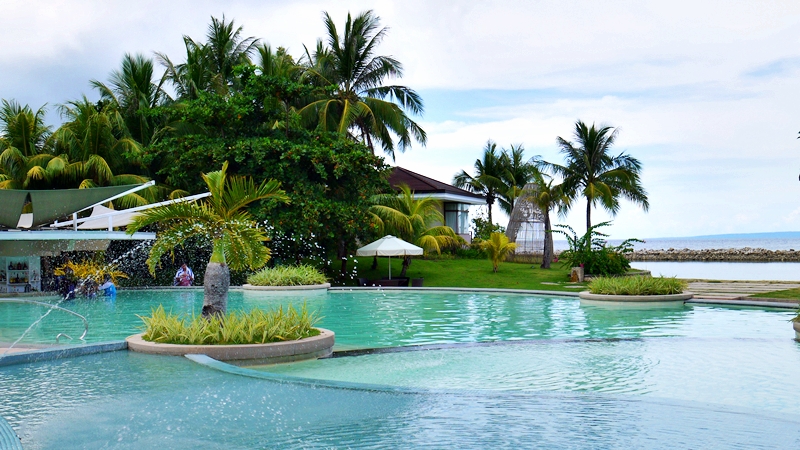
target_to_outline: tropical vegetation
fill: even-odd
[[[247,282],[254,286],[288,286],[319,285],[327,282],[326,276],[313,266],[306,264],[292,266],[280,266],[272,268],[264,268],[248,277]]]
[[[85,259],[87,260],[75,262],[73,261],[68,261],[54,269],[54,275],[59,276],[63,276],[70,272],[73,276],[79,280],[89,280],[102,285],[107,274],[116,285],[120,280],[129,278],[127,274],[121,270],[116,264],[108,264],[104,262],[93,259]]]
[[[492,264],[494,273],[497,273],[499,264],[516,248],[517,244],[513,243],[510,243],[508,237],[503,233],[495,232],[491,234],[489,239],[481,243],[481,247],[487,255]]]
[[[442,225],[444,218],[440,210],[441,203],[437,200],[429,197],[417,198],[408,186],[402,184],[398,187],[399,193],[381,194],[373,198],[374,205],[370,208],[370,212],[381,234],[390,234],[421,247],[427,253],[432,253],[440,254],[443,249],[452,248],[465,243],[450,227]],[[404,277],[411,262],[411,256],[405,256],[400,277]]]
[[[249,311],[233,311],[224,315],[209,317],[168,314],[161,305],[153,309],[150,316],[138,316],[142,321],[144,326],[142,338],[147,341],[161,343],[187,345],[225,345],[260,344],[302,339],[319,335],[319,330],[313,327],[320,317],[315,313],[309,313],[305,303],[299,311],[290,305],[286,308],[280,307],[267,311],[256,308]]]
[[[563,191],[571,198],[583,197],[587,200],[586,215],[587,228],[592,226],[591,211],[598,203],[613,216],[617,213],[620,207],[620,198],[625,198],[640,206],[646,211],[649,207],[646,191],[642,186],[640,180],[641,164],[639,160],[623,152],[615,156],[609,153],[618,135],[618,130],[609,126],[588,126],[579,120],[575,123],[574,136],[575,142],[558,137],[557,142],[566,160],[565,165],[547,164],[553,171],[562,177]]]
[[[583,267],[586,274],[606,276],[623,274],[630,269],[630,262],[625,255],[633,251],[633,242],[643,242],[637,239],[627,239],[617,246],[608,246],[604,238],[608,235],[596,230],[602,227],[609,226],[611,222],[603,222],[589,227],[584,235],[579,236],[569,225],[557,225],[553,232],[563,235],[567,240],[569,246],[568,250],[562,251],[559,258],[565,267]]]
[[[615,295],[662,295],[679,294],[685,291],[688,285],[684,280],[680,280],[674,277],[629,276],[625,277],[597,277],[592,279],[589,283],[589,291],[594,294]]]
[[[204,296],[203,317],[208,317],[226,314],[228,291],[230,283],[230,270],[255,269],[263,267],[269,259],[271,250],[263,244],[268,239],[264,230],[245,209],[249,204],[264,200],[281,203],[287,202],[288,198],[277,180],[267,180],[257,186],[252,178],[238,176],[228,177],[227,173],[228,165],[226,161],[221,170],[201,175],[211,195],[200,202],[194,203],[186,202],[170,204],[147,210],[136,216],[128,227],[130,234],[152,225],[158,224],[157,239],[151,248],[147,263],[150,273],[154,275],[162,256],[191,238],[200,238],[212,247],[212,253],[204,274]]]

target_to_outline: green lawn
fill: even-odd
[[[457,287],[519,289],[579,292],[585,288],[585,283],[568,283],[569,271],[556,262],[550,270],[539,269],[538,264],[501,262],[497,273],[493,273],[491,261],[478,259],[422,259],[414,258],[407,272],[408,278],[424,278],[424,287]],[[374,271],[370,270],[372,263],[372,257],[358,257],[357,276],[372,279],[387,278],[389,258],[378,258],[378,268]],[[393,256],[391,260],[393,278],[400,275],[402,260]]]
[[[757,294],[751,296],[749,297],[762,298],[788,299],[793,300],[800,300],[800,288],[793,289],[781,290]]]

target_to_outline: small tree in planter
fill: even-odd
[[[144,211],[127,228],[129,235],[151,224],[159,224],[158,235],[147,260],[149,271],[153,275],[162,256],[191,237],[197,236],[210,242],[214,248],[205,272],[203,317],[226,313],[228,293],[230,282],[230,270],[257,269],[263,267],[269,259],[270,251],[263,243],[268,240],[264,231],[244,208],[254,202],[267,199],[283,202],[289,201],[277,180],[268,180],[257,187],[251,177],[227,177],[228,162],[224,162],[221,170],[201,175],[212,195],[203,201],[195,203],[176,203]]]
[[[645,242],[638,239],[627,239],[617,246],[608,246],[605,240],[606,234],[596,231],[597,228],[610,225],[611,222],[606,221],[589,227],[584,235],[579,237],[569,225],[555,225],[559,228],[551,231],[564,235],[568,241],[569,249],[561,253],[560,258],[567,267],[583,267],[587,274],[607,276],[624,274],[630,267],[630,262],[625,256],[633,251],[633,242]]]

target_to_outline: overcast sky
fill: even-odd
[[[555,144],[557,135],[571,140],[575,119],[620,127],[616,150],[637,157],[643,165],[642,181],[652,205],[647,213],[625,202],[609,231],[614,238],[685,236],[726,233],[800,230],[800,113],[800,1],[535,1],[461,2],[429,0],[327,2],[323,1],[21,1],[0,1],[0,98],[15,99],[36,109],[47,102],[51,124],[61,123],[54,106],[85,94],[96,99],[88,80],[106,80],[111,71],[118,68],[124,53],[166,52],[173,61],[183,61],[182,34],[203,41],[210,16],[225,16],[244,26],[244,36],[257,36],[274,47],[285,46],[295,57],[325,34],[321,14],[326,10],[341,25],[347,13],[373,9],[390,30],[379,51],[402,61],[406,72],[400,83],[419,91],[426,104],[426,113],[420,120],[429,137],[427,147],[416,146],[396,159],[399,165],[448,183],[462,169],[470,170],[489,138],[503,147],[523,143],[529,156],[539,155],[552,162],[563,162]],[[579,202],[567,218],[554,220],[584,230],[585,203]],[[592,218],[596,222],[608,217],[599,210]]]

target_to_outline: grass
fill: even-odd
[[[631,277],[598,277],[593,279],[589,284],[589,291],[594,294],[617,295],[665,295],[682,293],[687,287],[687,282],[671,277],[629,276]]]
[[[248,283],[255,286],[284,286],[315,285],[322,284],[327,282],[326,277],[312,266],[308,265],[300,265],[296,266],[281,266],[273,268],[265,268],[247,278]]]
[[[319,330],[312,327],[319,319],[316,313],[308,313],[305,303],[299,312],[290,305],[286,309],[282,307],[268,311],[254,309],[249,312],[231,312],[221,317],[212,317],[209,321],[199,316],[174,315],[165,311],[162,305],[152,311],[151,316],[139,316],[144,324],[143,339],[151,342],[186,345],[227,345],[268,343],[295,340],[319,335]]]
[[[424,287],[452,287],[518,289],[560,291],[576,292],[582,290],[578,286],[584,287],[585,283],[569,283],[569,268],[562,268],[559,263],[554,263],[551,269],[540,269],[538,264],[505,262],[500,265],[497,273],[493,273],[492,263],[487,259],[426,259],[414,258],[407,272],[408,278],[424,278]],[[373,261],[372,257],[358,257],[357,276],[372,279],[387,278],[389,258],[378,258],[378,268],[374,271],[370,269]],[[402,259],[394,256],[391,260],[393,277],[399,277],[402,266]]]
[[[762,293],[755,294],[750,296],[752,298],[768,298],[779,299],[796,300],[800,301],[800,288],[793,288],[795,289],[780,290]]]

